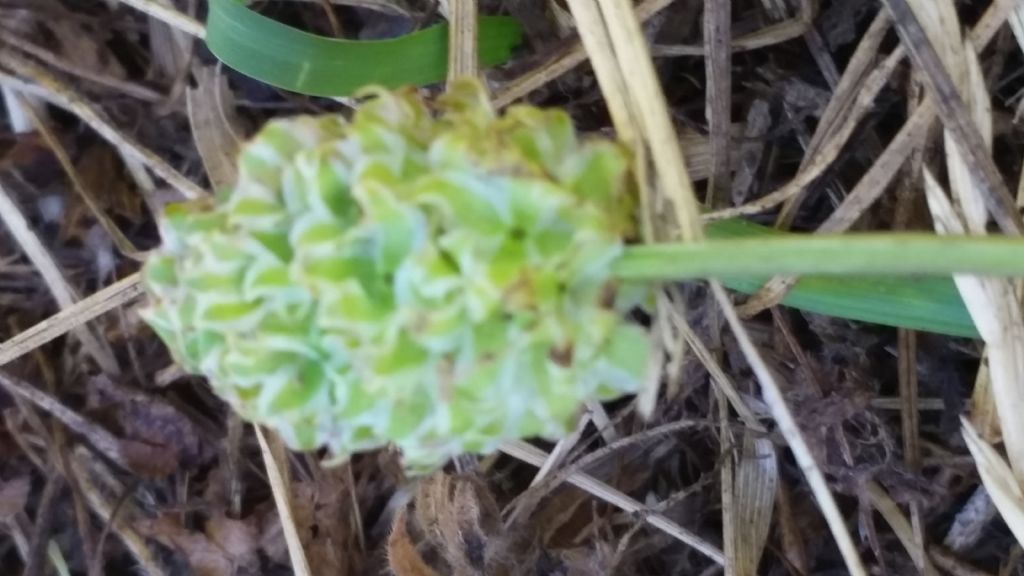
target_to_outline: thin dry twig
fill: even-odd
[[[68,61],[62,56],[21,36],[9,44],[12,48],[22,51],[36,58],[46,64],[67,74],[74,76],[124,95],[130,96],[145,102],[154,103],[163,101],[165,96],[145,85],[103,74]],[[0,21],[0,28],[5,28],[13,34],[15,32],[6,27],[4,23]],[[0,37],[0,41],[9,40]]]
[[[56,398],[24,381],[4,372],[0,372],[0,388],[29,402],[58,420],[71,430],[89,440],[92,445],[112,461],[128,470],[132,468],[122,448],[122,444],[119,439],[102,427],[90,421],[65,405]]]
[[[290,484],[286,475],[287,459],[283,445],[278,438],[272,439],[278,450],[274,450],[261,429],[257,426],[254,428],[263,457],[276,508],[281,518],[281,523],[288,550],[291,566],[296,576],[311,576],[312,572],[308,561],[306,557],[291,508]]]
[[[729,426],[729,410],[724,395],[720,390],[715,390],[718,407],[719,429],[719,456],[722,461],[720,477],[720,487],[723,547],[727,576],[747,576],[746,567],[738,557],[743,547],[750,544],[741,541],[738,519],[736,495],[737,487],[735,479],[736,475],[736,464],[734,456],[736,442],[735,436]]]
[[[731,378],[726,373],[707,347],[687,322],[680,322],[674,327],[680,331],[684,339],[697,358],[708,371],[712,382],[737,413],[744,424],[752,431],[764,432],[765,430],[750,407],[740,394]]]
[[[840,75],[834,60],[829,52],[824,39],[815,26],[809,24],[804,31],[803,38],[825,81],[832,90],[836,89]],[[792,2],[784,0],[760,0],[770,16],[778,22],[784,22]],[[814,23],[819,3],[814,0],[798,0],[794,2],[799,6],[798,19],[810,23]]]
[[[8,123],[13,134],[23,134],[32,131],[31,123],[25,110],[25,98],[19,98],[19,93],[9,86],[4,85],[0,85],[0,89]],[[33,105],[42,109],[43,103],[37,98],[32,98]]]
[[[47,558],[47,549],[55,527],[59,497],[63,490],[65,483],[63,479],[55,470],[51,470],[48,475],[46,483],[41,496],[38,510],[36,514],[35,526],[31,539],[25,568],[21,576],[42,576],[46,575]]]
[[[52,104],[65,109],[77,116],[117,149],[126,157],[139,161],[187,198],[193,199],[207,196],[206,192],[189,180],[156,154],[144,147],[112,124],[101,110],[80,96],[62,81],[48,71],[9,49],[0,47],[0,84],[11,86],[42,97]],[[6,72],[5,68],[18,76]]]
[[[933,99],[928,96],[914,111],[885,149],[833,213],[817,229],[816,233],[837,233],[849,229],[872,204],[880,198],[898,171],[913,151],[921,145],[937,115]],[[740,308],[744,315],[752,315],[780,302],[790,288],[798,281],[798,277],[775,277]],[[981,51],[992,40],[996,31],[1006,19],[1011,2],[994,2],[969,34],[971,44]],[[864,45],[868,38],[880,42],[881,38],[874,38],[881,30],[871,33],[883,20],[887,26],[891,21],[883,10],[860,44],[866,48],[872,48],[870,44]],[[754,213],[769,209],[784,200],[792,199],[779,197],[763,198],[764,203]],[[822,118],[824,124],[826,117],[843,118],[848,114],[829,114],[834,101],[834,96]],[[890,56],[890,60],[906,54],[902,44]],[[814,139],[820,134],[837,133],[833,126],[821,131],[820,124]],[[847,71],[859,61],[856,52]],[[833,135],[828,140],[833,141],[839,136]],[[845,73],[841,84],[845,83],[847,77]],[[793,191],[796,199],[800,191]],[[810,158],[810,150],[815,149],[813,145],[808,148]],[[837,89],[836,98],[842,93]]]
[[[116,534],[138,563],[140,568],[146,576],[170,576],[145,541],[125,519],[128,514],[122,513],[118,514],[118,505],[111,501],[97,481],[97,477],[106,478],[105,484],[118,493],[123,493],[124,489],[113,477],[109,470],[82,447],[78,447],[71,456],[70,461],[73,472],[78,480],[80,490],[89,506],[105,525],[109,523],[112,531]],[[121,503],[120,508],[135,508],[128,500]]]
[[[886,11],[880,10],[858,43],[853,55],[837,84],[830,100],[820,118],[800,166],[801,171],[810,163],[812,159],[828,146],[842,145],[842,141],[833,144],[834,139],[842,136],[843,118],[858,112],[856,106],[859,87],[868,78],[876,62],[880,46],[891,26],[891,22]],[[780,228],[788,228],[806,195],[800,194],[785,202],[776,221],[776,226]]]
[[[711,150],[711,174],[705,204],[716,208],[728,204],[731,191],[731,180],[732,168],[730,160],[732,113],[732,62],[729,44],[731,36],[731,1],[704,0],[704,40],[708,57],[704,60],[707,81],[705,110],[708,121]]]
[[[976,462],[983,483],[997,508],[1011,531],[1020,543],[1024,544],[1024,492],[1012,472],[998,452],[979,436],[968,420],[962,418],[962,430],[969,449]]]
[[[885,490],[876,481],[870,481],[866,483],[865,491],[871,504],[882,516],[892,529],[921,573],[927,576],[937,574],[926,554],[919,546],[915,536],[915,532],[910,522],[902,512],[897,504]]]
[[[1019,299],[1012,283],[998,280],[965,276],[953,277],[988,349],[991,389],[1003,430],[1010,466],[982,439],[968,422],[964,420],[964,434],[986,488],[1003,517],[1022,543],[1024,534],[1024,501],[1020,497],[1022,480],[1022,432],[1019,419],[1022,401],[1018,384],[1024,371],[1024,353],[1020,352],[1024,344],[1024,322]],[[964,233],[966,226],[930,172],[926,170],[925,175],[927,197],[939,231],[943,233]]]
[[[879,157],[862,177],[839,206],[817,229],[817,233],[837,233],[849,229],[874,202],[878,200],[918,144],[924,140],[930,126],[935,119],[936,110],[927,98],[916,110]]]
[[[731,328],[749,364],[761,383],[763,396],[804,475],[816,499],[842,555],[848,569],[855,576],[866,576],[867,572],[847,529],[842,514],[812,453],[791,411],[785,402],[781,388],[744,328],[723,287],[717,282],[711,282],[712,289],[727,322]]]
[[[494,97],[495,107],[502,108],[527,95],[533,91],[560,77],[587,61],[587,53],[581,41],[576,41],[539,66],[533,68],[519,77],[508,82],[497,91]],[[676,0],[645,0],[636,7],[636,16],[641,22],[645,22],[672,4]]]
[[[735,37],[725,45],[731,53],[735,53],[752,51],[766,48],[798,38],[806,33],[811,28],[811,22],[802,12],[799,16],[769,25],[754,32]],[[703,56],[709,53],[706,44],[697,45],[677,44],[656,44],[651,47],[652,57]],[[715,2],[716,5],[726,5],[728,2]]]
[[[900,328],[897,335],[898,343],[898,377],[901,402],[900,408],[904,461],[908,468],[915,472],[919,472],[921,463],[919,429],[920,425],[920,403],[917,370],[918,354],[916,332]],[[926,552],[927,547],[924,522],[920,505],[914,501],[910,506],[910,518],[915,544],[915,560],[920,570],[927,561]]]
[[[572,433],[558,441],[550,453],[547,459],[539,469],[537,473],[531,481],[530,487],[535,487],[545,480],[556,468],[562,464],[569,455],[573,448],[579,441],[586,427],[591,421],[589,412],[586,412],[580,419]],[[509,520],[514,519],[514,516],[510,516]]]
[[[451,25],[450,30],[448,64],[448,83],[463,76],[476,77],[479,72],[477,52],[477,36],[478,32],[477,17],[477,5],[476,0],[449,0],[450,12],[449,18]]]
[[[915,110],[880,156],[839,206],[818,229],[819,233],[841,232],[850,228],[856,221],[884,192],[895,175],[914,149],[919,147],[928,133],[928,129],[937,118],[938,111],[929,95]],[[993,2],[968,35],[971,45],[980,51],[989,45],[997,31],[1005,22],[1013,2]]]
[[[164,3],[157,0],[117,0],[152,17],[180,31],[200,39],[204,39],[206,34],[205,26],[197,20],[175,9],[168,3]]]
[[[794,178],[778,189],[745,205],[711,212],[703,216],[706,222],[762,213],[799,195],[831,166],[839,156],[849,138],[859,126],[861,120],[874,106],[874,101],[879,92],[884,88],[892,73],[903,58],[901,51],[897,49],[878,65],[861,84],[859,92],[848,114],[842,116],[842,124],[835,129],[835,134],[829,141],[828,146],[823,148],[810,158],[809,164],[798,172]]]
[[[952,576],[993,576],[987,572],[966,564],[952,553],[950,551],[938,546],[933,546],[929,548],[929,557],[935,565],[948,573]]]
[[[42,117],[30,109],[28,111],[34,125],[43,138],[47,145],[54,154],[72,185],[73,190],[80,196],[87,207],[100,225],[107,233],[121,254],[133,260],[140,261],[145,258],[145,253],[139,250],[127,237],[100,206],[94,194],[85,185],[64,147]]]
[[[915,0],[915,12],[922,17],[922,33],[934,40],[953,39],[942,43],[943,53],[934,55],[941,70],[929,70],[929,74],[938,78],[947,77],[953,82],[955,95],[964,105],[963,113],[981,141],[981,150],[969,155],[964,149],[963,135],[947,123],[945,146],[950,185],[953,195],[952,204],[930,172],[925,169],[925,191],[939,234],[959,233],[986,234],[990,212],[998,222],[1000,216],[994,213],[987,175],[979,169],[972,158],[980,152],[991,162],[993,127],[991,104],[983,72],[975,49],[966,41],[959,39],[959,25],[954,3],[948,0],[936,5],[922,4]],[[1010,464],[1018,480],[1024,484],[1024,428],[1018,419],[1024,407],[1024,397],[1019,384],[1024,375],[1024,314],[1014,281],[964,276],[953,276],[957,286],[987,348],[990,390],[999,418]],[[1010,206],[1016,218],[1015,200],[1010,198]]]
[[[843,231],[852,225],[863,211],[881,196],[888,184],[916,146],[924,139],[929,127],[937,118],[938,112],[933,98],[929,96],[925,99],[900,130],[873,165],[836,210],[817,231],[822,233]],[[705,214],[705,221],[757,214],[769,210],[800,192],[813,178],[809,178],[806,182],[798,182],[795,190],[790,184],[744,207]],[[981,50],[989,44],[1006,19],[1014,2],[994,2],[971,31],[969,36],[972,45]],[[889,57],[904,51],[902,44]]]
[[[998,169],[989,155],[983,138],[974,122],[966,104],[956,85],[907,0],[883,0],[891,13],[903,45],[916,66],[920,70],[945,126],[952,134],[964,159],[984,194],[987,206],[996,222],[1005,233],[1018,235],[1024,232],[1024,225],[1016,208],[1016,203]]]
[[[717,563],[723,564],[725,559],[722,552],[699,537],[660,514],[647,512],[647,507],[629,496],[586,474],[576,473],[568,476],[565,480],[604,501],[630,513],[638,513],[648,524],[689,545]],[[516,441],[504,444],[500,450],[522,461],[538,467],[542,466],[549,455],[542,450],[525,442]]]
[[[0,367],[67,333],[109,311],[129,303],[141,296],[143,292],[140,282],[140,275],[136,273],[121,280],[66,308],[6,341],[0,344]]]
[[[655,177],[667,192],[677,185],[677,195],[672,197],[682,240],[695,240],[701,237],[700,223],[689,225],[688,219],[697,218],[696,201],[665,107],[665,101],[630,6],[622,1],[601,2],[601,15],[589,3],[577,0],[570,3],[606,99],[613,110],[613,119],[619,132],[639,133],[650,146],[655,168]],[[858,576],[866,572],[825,480],[781,395],[779,388],[741,324],[723,288],[715,282],[713,288],[729,322],[741,343],[741,347],[762,383],[768,403],[809,482],[851,572]],[[610,57],[616,58],[617,71],[604,60]],[[602,22],[608,29],[607,39],[599,34]],[[588,25],[596,28],[588,43]],[[625,109],[616,115],[612,102]],[[624,84],[628,91],[624,96],[620,91]],[[627,122],[635,126],[621,126]]]
[[[652,176],[658,184],[659,193],[665,195],[671,202],[678,234],[682,241],[697,241],[703,237],[699,203],[684,160],[679,140],[672,123],[665,96],[661,88],[639,21],[629,0],[598,0],[601,16],[612,44],[615,61],[638,126],[655,170]],[[581,2],[574,2],[574,14],[581,9]]]
[[[79,298],[76,290],[67,281],[55,260],[32,229],[19,207],[11,198],[5,188],[0,184],[0,218],[13,236],[41,276],[50,292],[61,308],[65,310],[74,307]],[[81,327],[75,330],[75,335],[99,366],[108,374],[115,375],[120,373],[120,366],[105,339],[88,327]]]
[[[657,235],[654,223],[659,220],[655,200],[667,199],[671,205],[675,229],[684,241],[700,240],[703,236],[699,214],[699,207],[682,151],[680,141],[671,122],[665,97],[661,90],[638,18],[630,2],[621,0],[602,0],[596,4],[583,0],[570,0],[570,6],[619,138],[634,149],[633,169],[640,198],[642,236],[646,242],[653,241]],[[643,415],[651,414],[658,389],[658,379],[651,377],[638,398],[638,411]],[[651,363],[662,354],[663,347],[656,347]],[[664,318],[664,312],[659,304],[659,318]],[[657,334],[661,331],[656,327],[651,333]]]
[[[589,58],[619,138],[631,146],[640,146],[638,126],[639,122],[629,97],[626,82],[617,64],[615,51],[601,12],[595,3],[582,0],[568,0],[577,28],[580,32],[582,44]],[[642,195],[648,194],[648,186],[644,183],[640,183]]]

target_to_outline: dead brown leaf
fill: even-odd
[[[0,482],[0,523],[6,522],[12,519],[25,508],[30,491],[31,485],[30,479],[26,476],[20,476],[10,480]]]
[[[206,523],[205,530],[206,536],[228,555],[237,565],[253,568],[258,564],[258,530],[252,521],[231,519],[222,514],[217,514]]]
[[[219,190],[233,185],[237,176],[236,161],[239,149],[246,134],[245,128],[235,110],[235,100],[224,75],[215,67],[203,67],[196,74],[197,86],[186,91],[187,110],[194,140],[213,190]]]
[[[803,516],[800,504],[793,501],[794,497],[791,493],[791,488],[784,482],[780,482],[777,487],[778,493],[776,510],[779,530],[779,543],[781,554],[790,565],[800,574],[809,574],[809,563],[806,542],[806,531],[802,528],[807,524],[799,522],[801,518],[817,518],[813,516]],[[820,525],[814,528],[821,529]]]
[[[595,574],[609,574],[613,553],[607,544],[598,542],[594,547],[578,547],[556,553],[553,558],[558,564],[556,568],[552,570],[549,574],[563,574],[567,576],[587,576]]]
[[[122,465],[134,474],[144,478],[153,479],[165,478],[179,470],[180,454],[173,448],[162,445],[117,438],[117,451]]]
[[[438,473],[423,480],[418,488],[415,503],[415,519],[437,546],[457,574],[493,574],[499,567],[504,538],[499,508],[489,490],[482,480],[471,474],[453,475]]]
[[[61,56],[67,59],[68,63],[90,72],[118,79],[124,79],[127,75],[124,68],[100,39],[84,30],[81,23],[68,19],[41,19],[37,22],[49,31],[56,40],[55,47]]]
[[[393,528],[388,540],[387,549],[389,567],[396,576],[437,576],[437,573],[426,562],[419,551],[408,529],[408,509],[402,509],[396,517]]]
[[[358,543],[357,527],[351,520],[351,502],[346,495],[346,489],[342,479],[332,471],[322,475],[317,482],[292,482],[292,515],[307,558],[314,574],[328,576],[344,576],[360,574],[364,559]],[[277,562],[288,563],[289,557],[282,531],[281,519],[271,505],[264,510],[265,515],[260,534],[260,546],[265,554]]]
[[[75,169],[79,179],[86,190],[94,192],[94,199],[100,210],[111,216],[120,216],[132,222],[138,222],[144,219],[144,201],[130,180],[115,150],[102,142],[85,147],[75,162]],[[68,194],[67,199],[67,207],[61,230],[61,240],[73,238],[83,240],[95,221],[86,203],[76,194]]]
[[[415,496],[396,517],[388,544],[388,553],[391,570],[400,576],[418,576],[438,574],[452,574],[460,576],[501,575],[515,573],[515,566],[508,562],[508,558],[522,556],[508,554],[511,544],[502,524],[498,506],[486,484],[474,474],[450,474],[440,471],[419,481]]]
[[[573,486],[563,486],[553,491],[546,502],[524,521],[536,527],[545,546],[557,548],[570,546],[574,542],[591,526],[603,507],[595,507],[592,497],[588,493]]]
[[[177,464],[177,455],[172,451],[157,445],[120,438],[109,430],[64,404],[59,399],[12,375],[0,371],[0,387],[6,392],[24,399],[58,419],[71,430],[87,439],[91,445],[120,466],[138,475],[148,478],[163,477],[175,471]]]
[[[163,515],[154,520],[144,520],[136,523],[136,529],[144,535],[155,539],[166,546],[175,550],[182,555],[197,576],[234,576],[239,574],[239,566],[234,557],[212,540],[201,532],[188,530],[182,526],[174,515]]]
[[[109,414],[124,440],[141,444],[138,449],[143,450],[145,446],[174,455],[175,464],[193,469],[206,462],[213,454],[211,447],[204,442],[202,431],[182,412],[163,398],[119,384],[104,375],[91,378],[89,389],[93,407],[102,409]],[[161,456],[161,460],[171,460],[166,456]]]
[[[591,494],[577,486],[568,483],[554,486],[540,484],[517,498],[521,521],[515,525],[515,530],[527,530],[535,532],[542,545],[548,549],[569,549],[585,538],[587,533],[593,531],[593,525],[616,513],[616,509],[594,501]],[[620,454],[612,454],[587,466],[588,472],[627,493],[638,490],[651,480],[649,458],[657,458],[645,449],[632,452],[625,451]]]
[[[154,73],[164,79],[175,79],[181,70],[188,66],[191,39],[188,35],[153,17],[149,17],[149,46],[153,59]]]
[[[52,174],[57,172],[54,157],[40,136],[34,133],[24,133],[22,134],[13,134],[0,139],[3,144],[0,148],[0,171],[15,170],[29,179],[34,180],[37,173]]]

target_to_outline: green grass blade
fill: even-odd
[[[895,327],[899,327],[953,336],[977,338],[977,331],[953,281],[948,278],[934,278],[804,276],[782,301],[784,305],[809,312]],[[742,220],[729,220],[711,223],[706,227],[710,238],[733,238],[785,234],[774,229]],[[769,276],[722,279],[723,284],[741,293],[751,294],[758,290]]]
[[[948,277],[957,273],[1009,278],[1024,277],[1024,240],[1000,236],[942,236],[918,233],[881,234],[859,233],[840,235],[799,235],[791,234],[760,238],[728,238],[706,242],[653,244],[632,246],[616,265],[616,273],[623,279],[681,280],[688,279],[730,277],[738,274],[765,275],[818,275],[851,276],[859,275],[911,277],[916,276]]]
[[[369,41],[331,39],[311,34],[260,15],[236,0],[210,0],[206,42],[211,52],[225,64],[241,73],[276,87],[304,94],[329,97],[347,96],[366,86],[374,84],[392,88],[408,85],[422,85],[444,81],[447,69],[448,25],[438,25],[394,39]],[[479,25],[479,52],[481,66],[488,67],[506,62],[521,39],[521,28],[514,19],[502,17],[481,17]]]

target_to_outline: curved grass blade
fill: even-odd
[[[381,85],[389,89],[406,85],[422,85],[443,81],[447,71],[448,24],[438,25],[394,39],[367,41],[332,39],[304,32],[261,15],[235,0],[210,0],[206,42],[213,54],[225,64],[241,73],[278,88],[309,95],[328,97],[348,96],[368,85]],[[482,68],[506,62],[521,39],[522,31],[516,20],[505,17],[481,17],[479,24],[479,57]]]
[[[978,338],[978,332],[951,278],[844,277],[824,276],[804,276],[782,301],[783,305],[813,313],[890,326],[960,337]],[[778,234],[784,233],[743,220],[726,220],[707,224],[706,230],[710,238],[723,238]],[[731,289],[747,294],[755,293],[769,277],[722,278],[722,283]]]

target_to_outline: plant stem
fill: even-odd
[[[614,275],[625,280],[682,280],[702,278],[718,278],[723,279],[770,275],[888,275],[949,276],[955,274],[971,274],[1005,277],[1024,277],[1024,240],[1000,236],[941,236],[913,233],[887,234],[793,235],[752,238],[729,238],[690,243],[641,245],[629,246],[614,266]]]

